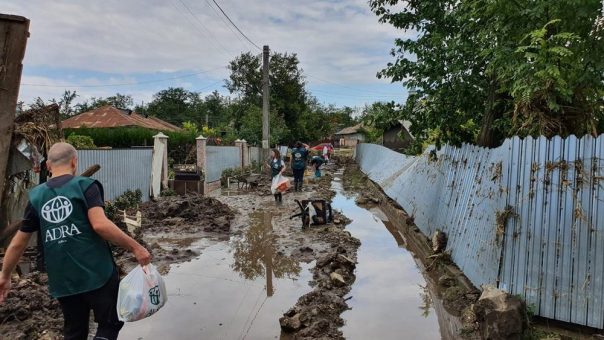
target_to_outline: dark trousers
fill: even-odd
[[[87,340],[89,331],[89,318],[90,310],[94,311],[94,318],[98,328],[94,339],[102,339],[113,340],[117,339],[119,333],[124,323],[118,320],[116,308],[119,283],[119,276],[116,269],[108,282],[100,288],[92,291],[71,296],[63,297],[58,299],[62,309],[64,318],[64,340]]]
[[[296,191],[301,190],[303,182],[303,180],[305,169],[293,169],[294,180],[294,184],[295,188]]]

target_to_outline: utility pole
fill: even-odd
[[[262,93],[263,97],[263,108],[262,141],[262,145],[264,158],[267,160],[270,146],[270,144],[269,103],[269,87],[270,83],[269,78],[269,46],[265,45],[263,48],[263,89]]]
[[[29,34],[29,20],[24,17],[4,14],[0,14],[0,208],[2,205],[2,199],[4,195],[4,191],[12,136],[13,135],[15,114],[20,84],[22,69],[22,61],[24,57],[27,41]],[[4,228],[4,220],[0,218],[0,231]]]

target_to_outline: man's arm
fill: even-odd
[[[30,240],[33,233],[29,233],[18,231],[15,235],[6,251],[3,261],[2,270],[0,274],[0,303],[2,303],[6,297],[10,289],[11,285],[10,281],[12,273],[17,265]]]
[[[92,227],[96,233],[104,239],[132,252],[136,258],[140,265],[145,265],[150,263],[151,255],[145,248],[132,238],[126,234],[107,218],[102,207],[93,207],[88,210],[88,217]]]

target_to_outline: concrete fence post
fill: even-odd
[[[250,160],[249,147],[247,142],[244,138],[242,141],[243,160],[244,167],[245,166],[249,166],[250,164]]]
[[[198,171],[202,172],[204,180],[203,179],[204,193],[205,194],[208,192],[207,177],[207,151],[206,153],[207,145],[207,138],[202,135],[196,138],[196,165]]]
[[[235,145],[235,146],[239,148],[239,160],[240,166],[242,169],[245,165],[244,160],[244,152],[243,145],[244,141],[239,139],[238,139],[234,141]]]
[[[167,159],[168,139],[169,137],[160,132],[153,137],[154,141],[152,165],[152,172],[151,195],[154,197],[159,197],[162,188],[168,188],[168,163]]]

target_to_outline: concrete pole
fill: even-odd
[[[263,77],[263,107],[262,142],[263,154],[265,158],[268,158],[268,151],[270,147],[270,121],[269,92],[270,81],[269,76],[269,59],[270,53],[269,46],[265,45],[263,49],[263,67],[262,71]]]
[[[152,184],[151,193],[153,197],[159,197],[161,193],[161,189],[164,189],[168,187],[168,166],[167,157],[168,139],[169,137],[160,132],[153,137],[154,141],[152,165]]]
[[[240,152],[239,158],[240,162],[239,162],[242,169],[245,166],[244,159],[243,140],[238,139],[234,141],[235,145],[235,146],[239,148],[239,154]]]
[[[204,194],[206,194],[208,190],[206,175],[207,175],[207,154],[206,150],[207,144],[207,140],[208,139],[201,135],[196,138],[196,163],[198,171],[202,172],[204,178],[203,182],[204,188]]]
[[[1,207],[4,194],[4,188],[7,175],[8,162],[12,137],[14,129],[14,121],[22,71],[22,61],[24,57],[27,41],[29,34],[29,20],[23,17],[19,16],[0,14],[0,205]],[[0,231],[4,228],[3,222],[0,221]]]

